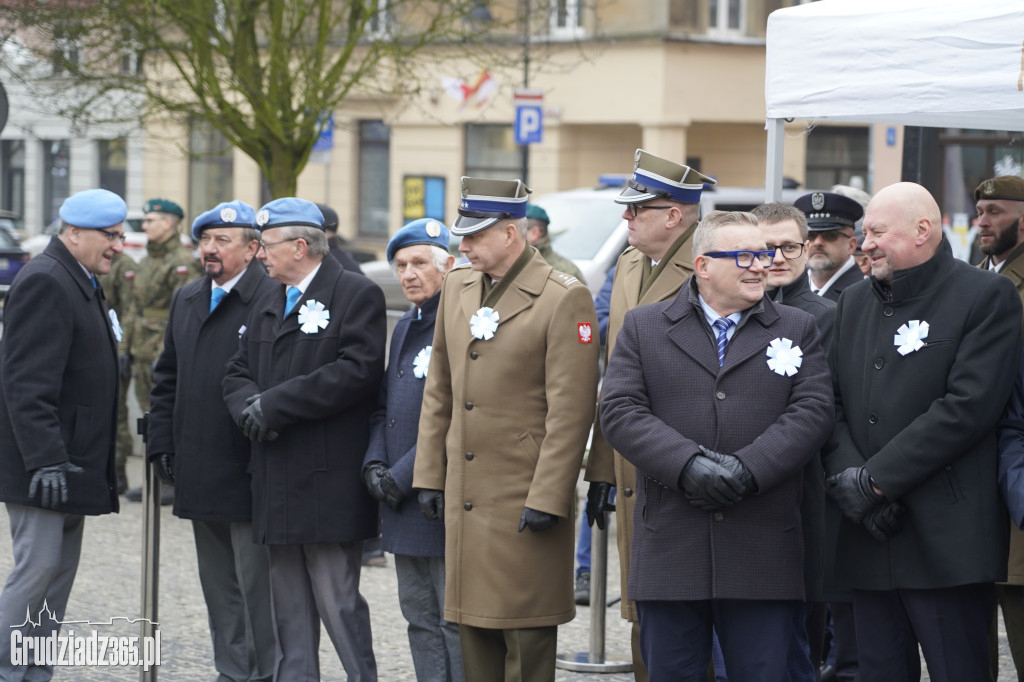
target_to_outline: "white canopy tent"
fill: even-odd
[[[801,119],[1001,130],[1024,130],[1024,0],[823,0],[776,11],[769,16],[767,27],[766,94],[768,145],[765,194],[776,199],[781,195],[784,120]]]

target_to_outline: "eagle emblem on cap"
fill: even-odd
[[[237,217],[237,211],[233,208],[228,207],[221,210],[219,215],[222,222],[226,223],[235,221]]]
[[[426,224],[425,229],[427,235],[432,238],[436,238],[440,236],[441,232],[441,225],[436,221],[431,221]]]
[[[268,223],[270,218],[268,209],[262,209],[256,216],[256,225],[262,226]]]
[[[825,199],[824,194],[820,192],[812,193],[811,200],[811,205],[814,210],[820,210],[824,207],[825,203]]]
[[[995,190],[994,183],[992,180],[988,180],[983,184],[982,191],[984,194],[989,195],[993,194]]]

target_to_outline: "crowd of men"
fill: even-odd
[[[975,190],[984,263],[978,269],[953,258],[934,198],[919,184],[891,184],[864,203],[838,192],[812,192],[795,202],[699,216],[700,192],[714,180],[685,165],[637,149],[632,176],[619,197],[630,239],[605,288],[600,314],[585,285],[550,245],[547,213],[528,202],[531,190],[518,180],[463,178],[458,216],[450,228],[433,219],[415,220],[394,233],[385,253],[411,306],[393,330],[388,357],[383,293],[351,263],[332,257],[327,231],[338,217],[303,198],[279,198],[256,210],[240,201],[221,203],[191,222],[203,275],[180,240],[181,208],[165,199],[146,203],[149,260],[123,266],[125,201],[104,189],[81,192],[63,202],[59,235],[18,276],[7,295],[0,355],[0,493],[10,519],[15,565],[0,596],[0,624],[36,637],[54,630],[24,620],[45,604],[62,620],[77,568],[85,516],[117,512],[126,442],[117,416],[131,377],[148,412],[147,460],[173,492],[173,513],[192,522],[218,680],[318,680],[322,623],[350,680],[378,679],[368,606],[359,589],[364,543],[379,537],[393,557],[417,680],[554,681],[557,626],[574,619],[575,490],[582,466],[590,483],[584,517],[602,527],[616,513],[624,616],[631,621],[635,679],[893,682],[920,679],[922,652],[931,680],[995,680],[996,604],[1001,606],[1014,660],[1024,670],[1024,542],[1024,375],[1020,375],[1024,286],[1024,178],[992,177]],[[46,662],[13,666],[7,637],[0,637],[0,680],[51,678]],[[461,237],[459,266],[447,251],[450,235]],[[599,355],[607,367],[599,395]]]

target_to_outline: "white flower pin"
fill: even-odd
[[[478,339],[485,340],[492,339],[498,327],[499,315],[497,311],[489,307],[482,307],[471,317],[470,324],[470,329],[473,336]]]
[[[300,308],[298,316],[301,331],[307,334],[311,334],[315,333],[321,329],[326,329],[330,318],[330,313],[323,304],[313,299],[309,299]]]
[[[428,345],[419,351],[415,357],[413,363],[414,368],[413,369],[414,376],[419,379],[423,379],[427,376],[432,350],[432,346]]]
[[[925,345],[923,339],[927,338],[929,331],[929,325],[926,321],[912,320],[900,327],[897,333],[894,337],[894,344],[900,354],[904,356],[921,348]]]
[[[120,343],[123,335],[123,331],[116,313],[115,309],[109,309],[109,317],[113,333],[117,342]]]
[[[802,364],[802,351],[799,346],[794,346],[791,340],[787,338],[777,338],[772,340],[767,349],[768,365],[771,370],[782,376],[792,376],[797,373],[798,369]]]

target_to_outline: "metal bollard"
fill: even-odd
[[[595,524],[592,531],[590,613],[591,611],[589,652],[576,652],[569,657],[559,654],[556,660],[556,668],[571,671],[601,673],[632,672],[633,668],[631,661],[605,660],[606,602],[608,532]],[[609,524],[606,513],[606,529]]]
[[[146,620],[140,621],[142,638],[153,637],[158,626],[159,546],[161,498],[160,483],[155,467],[147,458],[144,467],[144,477],[142,503],[143,507],[143,524],[141,617]],[[148,671],[140,668],[140,682],[157,682],[157,666],[151,666]],[[144,444],[147,438],[148,412],[138,422],[138,431],[143,437]]]

